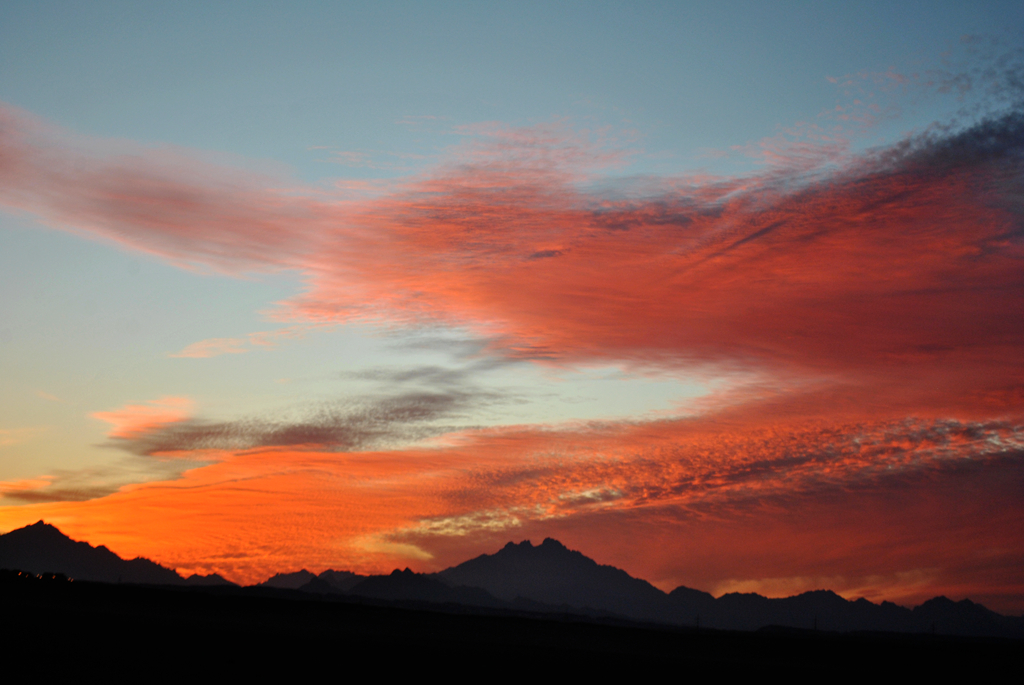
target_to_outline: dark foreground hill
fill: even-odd
[[[89,675],[169,678],[202,674],[235,676],[343,677],[365,672],[422,676],[426,673],[478,677],[544,677],[552,668],[571,669],[573,677],[615,673],[653,677],[714,676],[737,672],[763,677],[767,673],[820,677],[841,668],[844,675],[913,674],[918,677],[969,668],[975,677],[1004,672],[1019,664],[1020,641],[1006,639],[894,634],[844,634],[808,631],[734,632],[651,625],[567,615],[556,617],[497,610],[467,612],[457,604],[406,604],[339,596],[329,600],[300,591],[268,588],[114,585],[0,571],[0,603],[4,610],[0,639],[13,665],[15,659],[39,679]]]
[[[1024,617],[1004,617],[966,599],[957,603],[940,596],[912,609],[885,602],[880,605],[861,599],[851,602],[830,591],[817,591],[786,598],[768,598],[755,594],[729,594],[719,597],[681,586],[669,594],[614,567],[602,565],[550,538],[539,545],[510,543],[495,554],[481,556],[431,576],[396,570],[393,574],[367,577],[344,571],[327,570],[317,576],[305,570],[277,575],[255,588],[270,591],[298,591],[311,597],[457,606],[463,611],[507,611],[558,616],[571,615],[593,619],[618,619],[693,628],[752,631],[767,628],[847,633],[867,631],[1024,639]],[[156,585],[227,585],[220,576],[181,578],[177,573],[144,559],[124,561],[108,549],[70,540],[53,527],[40,522],[0,537],[0,568],[19,569],[35,574],[54,571],[75,579]]]

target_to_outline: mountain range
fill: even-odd
[[[546,614],[570,614],[703,628],[734,630],[783,629],[843,632],[868,631],[1024,638],[1024,617],[1003,616],[967,599],[957,602],[939,596],[911,609],[888,602],[876,604],[864,599],[850,601],[828,590],[819,590],[785,598],[768,598],[752,593],[730,593],[717,598],[708,593],[681,586],[668,593],[613,566],[602,565],[550,538],[535,546],[531,542],[509,543],[495,554],[485,554],[434,574],[419,574],[407,569],[377,576],[363,576],[347,571],[328,570],[316,575],[306,570],[275,576],[247,591],[269,590],[298,592],[327,599],[354,599],[405,603],[458,605],[470,610],[505,610]],[[106,548],[72,540],[43,521],[0,536],[0,568],[23,570],[34,574],[59,573],[77,580],[155,585],[232,586],[230,582],[217,575],[184,577],[143,557],[125,561]]]

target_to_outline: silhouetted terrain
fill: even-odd
[[[195,574],[184,579],[184,584],[190,586],[199,586],[203,587],[220,586],[236,586],[236,584],[224,578],[218,574],[215,573],[206,575]]]
[[[258,586],[286,589],[297,589],[315,579],[317,576],[305,569],[296,572],[288,573],[278,573],[262,583]]]
[[[366,579],[366,576],[359,575],[348,571],[327,570],[318,575],[318,581],[324,583],[329,587],[331,592],[346,592],[359,583]]]
[[[348,594],[355,596],[375,599],[457,604],[476,607],[509,608],[507,604],[498,600],[486,591],[478,588],[457,586],[452,586],[427,575],[414,573],[407,568],[403,572],[397,569],[387,576],[371,576],[352,587]]]
[[[123,560],[104,546],[94,547],[85,542],[76,542],[63,535],[56,527],[40,522],[11,532],[0,537],[0,567],[15,568],[33,573],[58,572],[75,579],[98,581],[112,583],[122,582],[156,584],[181,584],[185,580],[174,571],[163,567],[147,559]]]
[[[306,570],[278,575],[247,590],[291,592],[312,598],[386,602],[405,606],[456,605],[465,609],[611,620],[620,619],[695,628],[751,631],[765,628],[847,633],[862,631],[1024,638],[1024,617],[1004,617],[968,600],[957,602],[939,596],[911,610],[885,601],[880,606],[863,599],[849,601],[832,592],[821,590],[775,600],[755,594],[728,594],[716,599],[707,593],[681,586],[668,594],[618,568],[601,565],[551,538],[539,545],[510,543],[495,554],[481,556],[435,574],[417,574],[407,569],[386,575],[365,577],[350,572],[329,570],[317,576]],[[218,575],[185,578],[146,559],[122,560],[109,550],[70,540],[53,527],[41,522],[0,536],[0,568],[19,569],[35,575],[47,572],[59,573],[73,579],[156,585],[183,585],[213,588],[230,584]]]
[[[10,664],[30,664],[33,676],[81,678],[84,674],[197,678],[198,674],[316,677],[373,670],[391,675],[439,673],[446,677],[543,676],[548,668],[570,669],[574,677],[614,673],[713,677],[737,671],[763,678],[766,673],[817,677],[840,672],[877,678],[880,674],[947,675],[952,668],[978,675],[1012,672],[1019,664],[1020,640],[897,634],[847,634],[807,631],[734,632],[642,624],[569,615],[539,614],[481,608],[467,610],[463,605],[390,602],[340,595],[329,599],[294,590],[265,587],[212,587],[117,585],[0,570],[0,604],[4,611],[0,634]]]
[[[437,577],[450,584],[483,588],[498,598],[510,601],[521,598],[553,606],[565,605],[574,609],[590,609],[640,620],[674,622],[670,604],[666,600],[666,594],[645,581],[633,578],[619,568],[599,565],[579,552],[569,550],[556,540],[549,538],[535,548],[528,540],[519,544],[509,543],[495,555],[483,555],[438,573]]]
[[[587,613],[606,613],[636,620],[734,630],[755,630],[769,626],[811,630],[908,632],[998,636],[1024,638],[1024,617],[1004,617],[968,600],[955,602],[939,596],[911,610],[885,601],[880,606],[863,599],[849,601],[832,592],[821,590],[775,600],[755,594],[728,594],[716,599],[711,594],[680,586],[668,594],[614,567],[601,565],[552,539],[548,539],[536,547],[529,542],[510,543],[494,555],[485,554],[435,575],[449,583],[482,588],[504,600],[521,598],[548,605],[563,605]]]
[[[206,576],[195,575],[185,580],[175,571],[143,558],[124,560],[104,546],[94,547],[85,542],[73,541],[53,526],[40,521],[36,523],[0,536],[0,568],[23,570],[34,574],[57,572],[74,579],[112,583],[125,583],[167,585],[185,584],[199,586],[234,585],[217,574]]]

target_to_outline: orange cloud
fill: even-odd
[[[782,587],[780,578],[842,576],[847,590],[871,586],[874,598],[905,598],[958,587],[952,594],[995,597],[998,606],[1009,607],[1020,588],[1007,574],[1024,539],[1017,517],[1024,438],[1019,425],[946,421],[868,422],[840,426],[808,424],[749,429],[677,420],[644,423],[585,425],[555,429],[507,428],[465,433],[443,448],[343,453],[281,447],[205,454],[212,463],[186,471],[176,480],[126,486],[113,495],[84,502],[60,502],[0,508],[0,526],[10,528],[45,517],[78,537],[105,543],[124,556],[145,555],[182,570],[220,573],[243,582],[257,582],[282,569],[336,567],[376,573],[407,564],[422,570],[440,569],[509,540],[554,533],[593,555],[667,587],[683,582],[707,589],[758,585],[765,589]],[[932,581],[899,584],[900,575],[928,567]],[[646,545],[626,544],[639,534]]]

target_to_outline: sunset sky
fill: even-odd
[[[329,3],[32,2],[0,4],[0,533],[45,519],[72,537],[176,568],[253,584],[284,570],[435,571],[517,540],[551,538],[657,585],[782,596],[815,589],[912,605],[935,595],[972,599],[1003,613],[1024,613],[1024,3],[1010,2]]]

